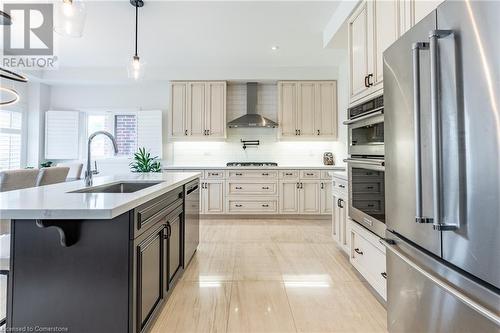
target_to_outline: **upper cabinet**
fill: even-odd
[[[176,139],[208,137],[213,138],[226,138],[226,82],[222,81],[184,82],[177,81],[171,83],[170,99],[169,137]]]
[[[364,0],[358,7],[348,20],[348,40],[350,81],[349,86],[350,104],[372,94],[379,94],[383,88],[383,52],[404,33],[438,6],[443,1],[437,0]]]
[[[314,138],[327,136],[334,138],[337,136],[337,85],[336,81],[282,81],[278,83],[279,107],[279,135],[283,138]]]

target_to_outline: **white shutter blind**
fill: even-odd
[[[79,159],[79,112],[75,111],[46,111],[45,138],[45,159]]]
[[[140,148],[145,147],[147,151],[150,151],[153,156],[157,156],[162,159],[162,112],[158,110],[153,110],[151,111],[140,111],[137,113],[138,117],[137,125],[138,135],[137,147]]]

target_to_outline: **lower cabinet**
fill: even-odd
[[[137,295],[136,310],[137,322],[136,332],[141,332],[147,325],[150,319],[163,302],[164,298],[164,292],[163,287],[164,283],[166,263],[165,252],[165,240],[167,237],[167,229],[164,224],[150,232],[144,234],[137,240],[136,251],[136,266],[137,272],[136,285]]]
[[[324,215],[331,214],[332,212],[332,185],[331,181],[321,181],[320,186],[320,214]]]
[[[319,214],[320,210],[320,185],[318,181],[310,180],[301,180],[299,190],[299,214]]]
[[[280,199],[279,204],[280,208],[279,210],[281,214],[298,214],[299,210],[299,183],[296,181],[283,181],[279,183],[279,189],[280,187],[279,193]]]
[[[331,183],[332,192],[331,193],[332,221],[332,236],[338,245],[343,249],[346,254],[350,254],[350,225],[348,215],[347,199],[348,195],[347,188],[347,182],[343,179],[334,177]]]
[[[183,213],[181,209],[174,212],[167,220],[168,240],[168,285],[166,286],[166,290],[170,289],[170,288],[180,274],[183,263],[183,250],[184,246],[183,241]]]
[[[350,262],[361,274],[366,280],[377,292],[386,301],[386,283],[387,277],[386,268],[385,247],[380,244],[379,237],[375,235],[353,222],[351,222],[350,238],[352,243],[350,255]]]
[[[224,213],[224,194],[225,180],[207,180],[202,182],[201,197],[202,214],[220,214]]]

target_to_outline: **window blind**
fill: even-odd
[[[45,138],[45,159],[79,159],[79,132],[80,134],[79,121],[80,116],[78,111],[46,111]]]

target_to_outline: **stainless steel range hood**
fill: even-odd
[[[255,127],[274,128],[278,127],[277,123],[261,115],[257,114],[257,103],[258,99],[257,95],[258,83],[254,82],[247,82],[247,114],[236,119],[228,123],[229,128]]]

